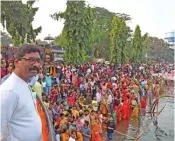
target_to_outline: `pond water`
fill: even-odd
[[[165,105],[165,107],[160,114],[153,120],[150,113],[147,113],[144,115],[138,117],[140,118],[136,119],[130,118],[130,120],[124,120],[117,124],[117,126],[116,130],[122,133],[128,135],[126,136],[122,135],[117,133],[115,133],[115,141],[129,141],[134,140],[143,132],[144,132],[141,136],[138,141],[174,141],[174,98],[170,98],[164,97],[166,98],[161,98],[159,101],[158,111],[160,111]],[[104,132],[103,135],[104,139],[102,140],[107,141],[106,136],[106,132]],[[157,120],[157,124],[153,124],[153,121]],[[148,111],[148,110],[149,109],[145,110]]]

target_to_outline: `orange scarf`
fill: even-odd
[[[39,115],[41,119],[42,127],[42,141],[49,141],[48,131],[46,119],[44,112],[42,109],[42,108],[38,100],[36,101],[37,105],[37,108]]]

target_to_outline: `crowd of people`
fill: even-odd
[[[165,80],[161,77],[151,75],[154,73],[171,73],[175,66],[167,63],[145,64],[127,64],[123,65],[119,64],[118,65],[93,62],[75,66],[71,64],[67,64],[56,62],[44,62],[44,64],[40,66],[38,75],[32,78],[30,82],[31,87],[41,98],[48,110],[55,130],[56,141],[103,141],[103,133],[106,132],[107,138],[106,140],[113,141],[116,127],[123,120],[127,120],[131,118],[137,118],[139,109],[144,111],[148,102],[148,98],[147,97],[151,95],[155,97],[163,93],[165,84],[169,85],[168,81],[163,81]],[[5,59],[1,59],[1,83],[3,83],[10,75],[13,71],[14,67],[13,60],[9,61]]]

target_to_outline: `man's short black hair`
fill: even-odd
[[[88,127],[89,125],[89,121],[85,120],[84,122],[85,122]]]
[[[31,44],[25,44],[20,46],[16,49],[15,53],[14,57],[15,55],[15,59],[22,59],[23,56],[25,56],[25,54],[38,52],[41,56],[41,48],[39,46]]]

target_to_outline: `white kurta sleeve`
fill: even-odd
[[[18,104],[19,98],[17,94],[17,93],[14,92],[10,90],[6,90],[8,91],[0,91],[1,99],[1,137],[4,139],[8,137],[9,137],[10,132],[9,129],[8,124],[9,126],[9,122],[12,116],[15,112],[15,108],[16,109]]]

